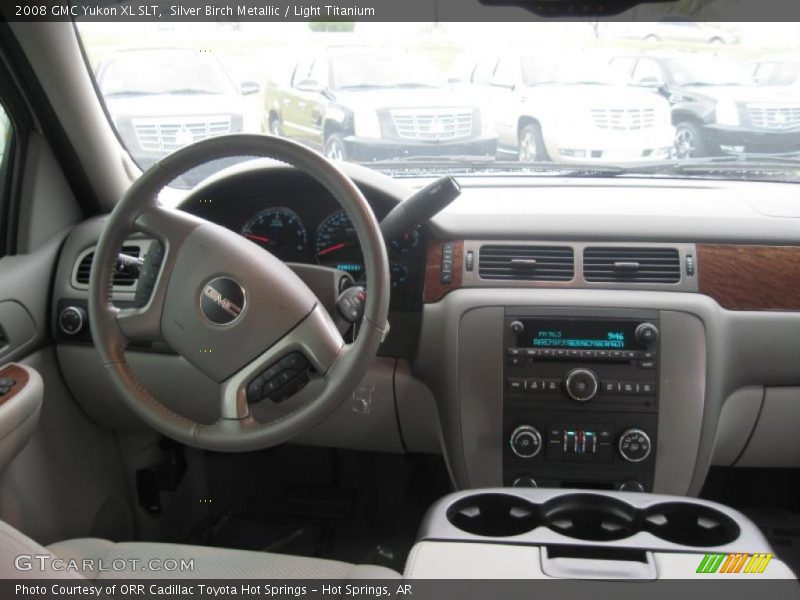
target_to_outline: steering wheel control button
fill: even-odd
[[[621,435],[618,442],[618,449],[621,456],[628,462],[640,462],[648,458],[651,452],[651,441],[647,433],[640,429],[636,428],[631,428],[624,431]]]
[[[653,323],[645,322],[637,325],[635,332],[635,336],[638,341],[644,344],[651,344],[656,342],[659,337],[659,330]]]
[[[597,393],[600,386],[599,381],[595,373],[589,369],[578,368],[570,371],[566,376],[564,382],[566,393],[574,400],[581,402],[585,402],[592,399]]]
[[[83,330],[87,321],[86,312],[83,308],[75,306],[66,306],[61,312],[59,316],[59,326],[62,332],[67,335],[72,336],[76,335]]]
[[[245,290],[238,282],[229,277],[217,277],[206,284],[200,292],[200,307],[203,314],[209,321],[215,324],[224,326],[231,325],[238,320],[245,308],[246,301]]]
[[[339,297],[337,301],[337,309],[340,315],[349,323],[358,323],[363,317],[366,300],[366,293],[363,287],[358,286],[354,286],[344,290]]]
[[[267,398],[274,402],[279,402],[291,396],[308,383],[308,372],[311,364],[301,352],[293,352],[275,363],[252,380],[247,386],[246,395],[249,403],[255,403]]]
[[[526,459],[535,457],[540,452],[542,445],[542,438],[540,433],[535,427],[528,425],[522,425],[514,430],[510,437],[510,446],[512,451],[516,456]]]

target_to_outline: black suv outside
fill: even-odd
[[[800,151],[800,97],[790,90],[753,85],[742,66],[732,61],[725,61],[719,57],[687,54],[671,55],[639,54],[611,58],[610,64],[617,73],[634,85],[651,86],[670,100],[673,123],[676,127],[674,150],[675,158],[683,158],[748,153],[791,153]]]
[[[330,159],[360,162],[434,156],[495,157],[497,137],[476,103],[466,97],[455,102],[446,80],[429,62],[402,52],[369,48],[335,48],[304,57],[291,64],[283,81],[269,81],[265,87],[262,129],[274,135],[285,136],[321,150]]]

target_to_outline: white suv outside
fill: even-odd
[[[555,58],[532,53],[520,52],[496,56],[482,56],[467,66],[468,74],[451,78],[454,85],[466,86],[470,92],[481,97],[498,136],[498,152],[500,156],[514,154],[522,162],[551,161],[562,163],[600,163],[636,162],[669,159],[674,136],[668,101],[652,91],[613,81],[608,65],[588,55]]]

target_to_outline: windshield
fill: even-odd
[[[332,87],[340,89],[375,87],[381,88],[404,87],[443,87],[445,83],[444,77],[438,72],[433,64],[418,57],[411,57],[400,55],[387,55],[365,54],[363,55],[343,56],[334,58],[331,63],[332,73]]]
[[[153,95],[194,93],[203,94],[229,94],[236,93],[231,82],[220,65],[213,58],[194,52],[177,53],[166,51],[151,50],[144,52],[123,52],[116,56],[112,56],[99,68],[98,81],[101,92],[104,96],[133,95]]]
[[[794,84],[800,43],[800,23],[772,23],[576,22],[404,23],[350,22],[79,22],[76,23],[97,88],[121,143],[143,171],[180,147],[211,137],[244,132],[280,136],[308,146],[334,160],[357,163],[398,178],[443,175],[634,177],[679,177],[798,181],[800,166],[800,84]],[[174,184],[189,189],[218,170],[245,159],[234,158],[207,164]]]
[[[753,80],[748,77],[744,65],[725,58],[717,57],[698,57],[694,56],[677,59],[670,59],[668,63],[674,82],[684,85],[753,85]]]

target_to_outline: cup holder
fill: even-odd
[[[714,509],[704,506],[691,503],[679,502],[657,504],[649,508],[645,517],[646,529],[654,535],[664,540],[681,545],[698,547],[717,546],[733,542],[740,536],[740,529],[736,522],[726,515]]]
[[[593,494],[572,494],[558,497],[545,503],[542,507],[543,520],[549,528],[564,535],[578,539],[592,541],[606,541],[617,540],[634,535],[640,528],[641,520],[635,508],[624,502],[608,496]]]
[[[459,500],[449,507],[447,513],[448,520],[456,527],[471,534],[489,537],[506,537],[518,535],[531,531],[539,525],[538,511],[536,505],[511,495],[501,494],[480,494]]]
[[[693,547],[714,547],[734,542],[741,534],[739,526],[731,517],[713,508],[688,501],[663,502],[644,508],[638,508],[613,496],[589,493],[562,494],[539,504],[513,494],[495,493],[482,493],[461,498],[448,507],[446,514],[448,522],[465,533],[486,537],[506,537],[522,535],[542,526],[565,536],[579,540],[599,542],[620,540],[645,531],[669,543]]]

